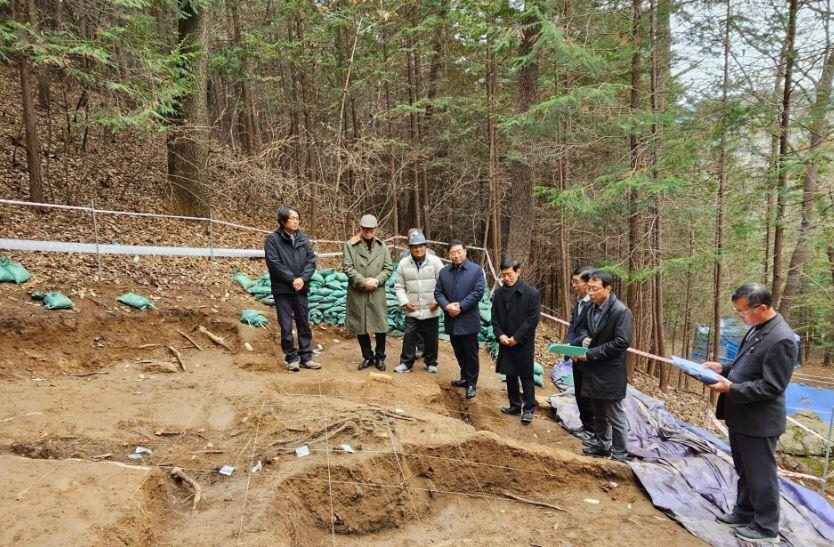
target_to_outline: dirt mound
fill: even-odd
[[[0,493],[14,525],[2,533],[0,543],[40,543],[48,537],[92,544],[198,543],[202,545],[349,544],[586,544],[599,541],[638,545],[648,536],[667,537],[681,545],[699,543],[650,504],[626,465],[579,456],[581,444],[563,431],[542,408],[530,427],[500,413],[506,390],[484,362],[477,398],[469,400],[449,383],[459,375],[450,348],[442,343],[438,374],[429,374],[419,362],[411,374],[356,370],[359,353],[355,340],[332,328],[315,328],[314,345],[321,347],[322,370],[290,373],[277,355],[276,331],[240,325],[238,316],[252,302],[234,292],[203,305],[197,293],[155,300],[158,310],[134,311],[113,302],[123,288],[102,286],[77,297],[75,311],[48,312],[29,302],[21,288],[0,288],[13,297],[0,318],[0,398],[7,402],[0,417],[0,454],[15,478]],[[201,488],[202,500],[193,508],[195,488],[168,475],[174,465]],[[222,339],[230,350],[212,341],[198,327],[203,326]],[[400,341],[393,339],[388,359],[395,363]],[[235,467],[230,476],[218,472],[222,466]],[[310,454],[303,457],[295,452],[303,446]],[[151,453],[135,454],[140,445]]]

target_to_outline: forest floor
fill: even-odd
[[[440,373],[430,375],[419,363],[410,375],[391,372],[400,348],[399,339],[390,339],[388,371],[356,371],[358,345],[337,327],[316,327],[314,343],[321,346],[322,370],[289,373],[277,357],[276,332],[239,324],[240,309],[253,306],[251,299],[231,284],[215,298],[196,292],[156,300],[157,310],[136,311],[114,302],[125,287],[94,285],[83,296],[75,294],[73,310],[49,311],[28,297],[27,287],[0,285],[0,399],[5,401],[0,419],[0,461],[7,477],[0,498],[7,524],[0,533],[0,544],[305,544],[431,544],[642,545],[648,537],[663,537],[679,546],[701,543],[653,506],[626,464],[580,456],[581,444],[558,425],[548,408],[541,407],[530,427],[500,413],[507,391],[485,365],[476,399],[466,400],[450,383],[458,371],[449,344],[441,342]],[[194,488],[170,475],[174,466],[201,487],[201,498],[194,508]],[[223,338],[232,350],[219,346],[198,330],[200,326]],[[186,366],[183,371],[168,346],[178,350]],[[138,459],[130,458],[140,446],[152,451]],[[229,477],[218,472],[225,464],[236,468]],[[297,447],[307,445],[310,455],[296,456]],[[550,385],[538,392],[540,398],[556,391]]]

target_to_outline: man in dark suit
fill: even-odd
[[[521,273],[520,264],[516,259],[505,258],[500,265],[502,285],[494,292],[491,318],[494,335],[499,342],[499,348],[496,363],[496,372],[506,375],[507,390],[509,406],[500,409],[504,414],[513,415],[521,414],[521,423],[528,424],[532,422],[534,409],[536,405],[534,375],[535,332],[538,324],[541,311],[541,296],[538,290],[524,282],[520,277]],[[523,394],[523,405],[519,385],[520,381]]]
[[[583,450],[583,454],[612,458],[625,463],[628,459],[628,424],[623,405],[627,387],[626,366],[626,353],[632,337],[633,321],[631,312],[612,292],[612,276],[606,272],[596,271],[589,276],[587,290],[593,305],[588,307],[582,332],[582,345],[589,348],[586,356],[576,358],[584,363],[582,394],[590,397],[594,416],[594,437],[584,442],[589,446]]]
[[[587,308],[592,305],[587,289],[587,284],[591,275],[596,269],[591,266],[580,266],[574,270],[571,279],[571,285],[576,295],[576,300],[572,309],[569,324],[564,342],[570,345],[581,346],[583,341],[578,335],[585,327],[584,319]],[[583,440],[588,440],[593,437],[594,425],[594,416],[591,401],[589,397],[582,395],[583,375],[584,366],[581,361],[573,360],[572,369],[574,384],[574,394],[578,409],[581,427],[571,432]],[[565,356],[565,361],[570,360],[569,356]]]
[[[736,526],[735,535],[743,540],[755,543],[779,543],[779,491],[775,450],[779,436],[786,430],[786,410],[784,393],[790,381],[797,355],[797,349],[791,329],[783,318],[772,307],[772,297],[766,286],[756,283],[748,283],[738,288],[731,297],[733,308],[750,328],[739,348],[736,358],[728,366],[715,362],[705,362],[704,366],[723,375],[710,389],[719,393],[715,416],[724,420],[728,428],[731,451],[738,477],[736,503],[731,514],[718,516],[717,521]]]
[[[444,311],[444,323],[445,331],[448,335],[460,368],[460,379],[451,381],[454,387],[466,387],[466,398],[476,397],[476,387],[479,374],[478,335],[480,328],[480,316],[478,304],[485,291],[485,278],[483,268],[467,259],[466,249],[461,240],[452,240],[449,244],[449,258],[451,262],[440,271],[435,288],[434,296],[436,301]]]

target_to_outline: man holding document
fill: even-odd
[[[735,533],[738,538],[754,543],[779,543],[779,491],[775,451],[778,439],[786,427],[785,391],[790,381],[797,353],[792,331],[784,319],[772,308],[772,297],[766,286],[756,283],[747,283],[738,288],[731,297],[733,308],[750,328],[741,344],[734,360],[726,366],[714,361],[703,362],[704,367],[722,375],[709,388],[719,393],[715,416],[724,420],[727,426],[734,465],[738,474],[736,503],[732,513],[717,517],[717,521],[737,527]]]

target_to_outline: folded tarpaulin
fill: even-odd
[[[731,511],[735,502],[737,477],[727,444],[704,429],[679,421],[665,410],[663,403],[629,386],[624,404],[629,424],[629,450],[635,458],[629,465],[649,494],[654,505],[682,524],[693,535],[713,545],[747,545],[734,536],[732,528],[714,521],[717,515]],[[820,494],[780,477],[781,508],[780,515],[780,532],[782,545],[830,545],[834,534],[834,510]],[[548,398],[566,429],[575,429],[581,426],[573,394],[569,392]]]

